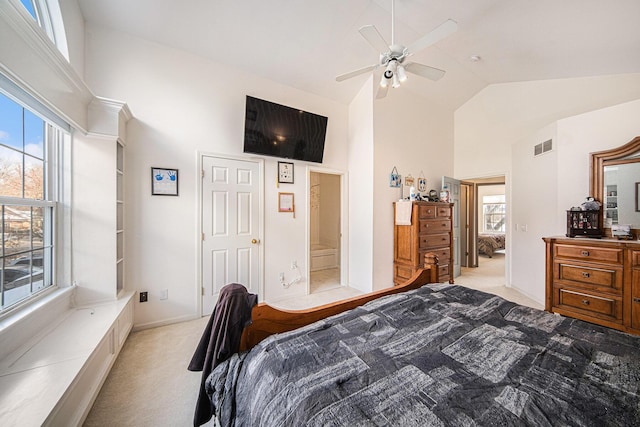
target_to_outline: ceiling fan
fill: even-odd
[[[426,35],[406,47],[394,42],[395,0],[392,0],[391,17],[391,45],[387,43],[374,25],[367,25],[360,28],[359,32],[372,47],[380,52],[380,59],[378,63],[337,76],[336,81],[340,82],[345,80],[381,67],[385,68],[376,97],[381,98],[386,96],[390,84],[394,88],[407,79],[406,71],[435,81],[445,76],[444,70],[413,62],[404,62],[408,57],[448,36],[457,30],[457,23],[449,19]]]

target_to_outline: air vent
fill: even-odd
[[[552,150],[552,140],[550,139],[548,140],[536,145],[534,148],[534,156],[537,156],[550,151]]]

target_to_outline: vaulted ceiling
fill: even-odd
[[[388,96],[393,96],[393,90],[409,90],[454,110],[487,85],[496,83],[630,73],[640,73],[640,0],[395,0],[395,42],[407,46],[448,19],[458,22],[457,32],[414,55],[411,60],[448,71],[442,79],[435,82],[413,75],[399,89],[391,89]],[[128,33],[148,40],[203,56],[223,65],[229,64],[229,70],[237,69],[344,103],[349,103],[366,80],[369,73],[338,83],[335,76],[378,62],[378,54],[357,31],[362,25],[374,24],[387,41],[391,41],[391,0],[107,0],[78,0],[87,23]],[[482,58],[475,62],[470,59],[474,55]]]

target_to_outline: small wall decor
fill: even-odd
[[[401,186],[402,178],[401,180],[401,175],[399,175],[397,170],[395,166],[394,166],[390,175],[389,186],[392,187],[397,188]]]
[[[294,184],[294,164],[289,162],[278,162],[278,183],[289,183]]]
[[[410,187],[414,186],[415,180],[412,176],[411,174],[410,174],[406,176],[404,180],[404,185]]]
[[[293,213],[295,219],[295,212],[294,193],[284,193],[280,192],[278,195],[278,212],[288,212]]]
[[[427,181],[421,171],[421,174],[419,178],[418,179],[418,192],[422,193],[427,191]]]
[[[151,172],[152,195],[178,196],[178,169],[172,169],[152,167]]]

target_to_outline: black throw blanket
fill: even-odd
[[[252,309],[257,303],[257,295],[249,293],[242,284],[233,283],[225,286],[221,289],[218,301],[188,367],[189,371],[202,371],[202,378],[194,418],[194,426],[199,426],[210,420],[213,414],[211,403],[205,391],[205,381],[216,366],[238,351],[240,340],[244,327],[251,323],[251,315]]]

